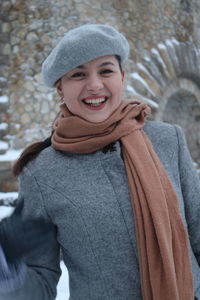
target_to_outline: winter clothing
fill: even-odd
[[[90,24],[78,27],[67,32],[57,45],[48,56],[43,63],[42,68],[42,73],[45,84],[49,87],[54,87],[57,80],[59,79],[68,72],[81,65],[98,57],[109,55],[117,55],[121,58],[121,62],[127,59],[129,54],[129,47],[128,42],[124,36],[112,27],[107,25],[95,24]]]
[[[37,221],[28,219],[22,219],[21,212],[22,214],[23,205],[24,201],[22,200],[18,205],[11,216],[2,220],[0,224],[0,244],[2,249],[5,254],[6,260],[9,264],[16,264],[20,260],[24,260],[25,256],[34,248],[43,247],[45,244],[50,242],[49,237],[50,239],[49,231],[56,230],[52,223],[46,222],[42,219],[37,219]]]
[[[49,147],[42,151],[38,157],[25,168],[20,180],[20,199],[24,197],[24,216],[51,220],[57,227],[57,242],[54,238],[45,251],[38,248],[37,255],[29,256],[26,261],[28,265],[26,280],[23,287],[10,294],[1,294],[0,299],[7,300],[55,300],[56,288],[60,273],[59,262],[59,245],[61,245],[64,261],[69,270],[70,290],[70,300],[96,299],[113,300],[142,300],[141,291],[134,223],[126,172],[121,154],[120,142],[116,142],[116,151],[104,153],[100,150],[91,154],[75,154],[59,151]],[[199,179],[195,171],[184,140],[183,135],[179,127],[157,122],[147,122],[145,130],[166,170],[178,195],[182,219],[188,229],[190,241],[190,253],[193,270],[195,296],[200,300],[200,229],[200,184]]]
[[[56,122],[54,134],[52,138],[52,143],[53,147],[59,150],[69,151],[73,153],[90,153],[103,148],[107,144],[120,139],[122,146],[122,152],[128,178],[137,234],[137,241],[139,252],[140,271],[143,300],[167,300],[171,299],[176,300],[194,300],[191,265],[189,257],[188,244],[188,238],[179,211],[178,200],[170,181],[160,161],[155,153],[149,140],[142,130],[145,122],[145,116],[148,112],[148,105],[142,102],[133,100],[124,100],[118,108],[113,112],[109,118],[102,122],[94,124],[70,113],[64,103],[61,108],[61,115]]]

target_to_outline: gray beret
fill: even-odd
[[[127,39],[120,33],[112,27],[110,26],[98,24],[91,24],[89,25],[84,25],[71,30],[67,32],[57,45],[45,60],[42,65],[42,75],[46,86],[50,87],[54,87],[57,80],[59,79],[68,72],[72,70],[78,66],[83,64],[91,60],[102,56],[109,55],[116,55],[120,56],[122,62],[128,58],[129,52],[129,45]]]

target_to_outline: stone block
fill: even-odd
[[[3,43],[9,43],[10,38],[10,34],[7,32],[2,32],[0,36],[0,42]]]
[[[8,124],[3,122],[3,123],[0,124],[0,139],[4,137],[8,132]],[[1,149],[1,142],[0,144],[0,151]]]
[[[12,176],[9,179],[1,181],[0,184],[0,192],[6,193],[10,192],[14,192],[18,191],[19,186],[18,185],[18,180]]]

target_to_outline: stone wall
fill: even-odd
[[[88,23],[100,23],[112,25],[124,33],[127,37],[131,46],[130,60],[126,66],[128,73],[138,72],[138,64],[146,58],[152,55],[152,49],[156,48],[158,44],[173,38],[182,43],[191,41],[197,44],[199,42],[198,38],[199,16],[196,10],[198,0],[191,1],[185,0],[92,0],[59,0],[55,1],[35,0],[5,0],[1,3],[0,40],[3,45],[0,51],[0,99],[8,99],[2,110],[0,104],[0,119],[9,126],[0,137],[3,141],[8,143],[10,148],[21,149],[27,144],[45,137],[50,133],[51,125],[59,108],[59,99],[54,90],[46,88],[43,84],[40,72],[41,64],[48,53],[66,31],[76,26]],[[158,99],[160,104],[165,87],[154,81],[154,88],[157,84]],[[128,86],[134,85],[129,74],[126,81]],[[147,98],[156,102],[155,95],[149,95]],[[130,96],[135,95],[128,88],[125,93]],[[144,72],[142,79],[146,80]],[[169,81],[164,82],[168,86]],[[9,105],[6,110],[5,105]]]

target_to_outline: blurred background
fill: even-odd
[[[50,134],[52,122],[59,109],[59,99],[54,90],[46,88],[43,83],[40,72],[42,62],[66,31],[76,26],[88,23],[100,23],[112,25],[125,34],[130,43],[131,49],[130,59],[125,66],[127,73],[126,78],[125,97],[141,99],[148,102],[152,108],[152,119],[178,124],[182,126],[185,132],[189,148],[196,167],[199,171],[200,165],[200,0],[61,0],[1,0],[0,23],[0,130],[0,204],[11,205],[13,198],[17,197],[18,184],[16,179],[12,177],[11,170],[13,162],[19,155],[23,148],[30,143],[46,138]]]

